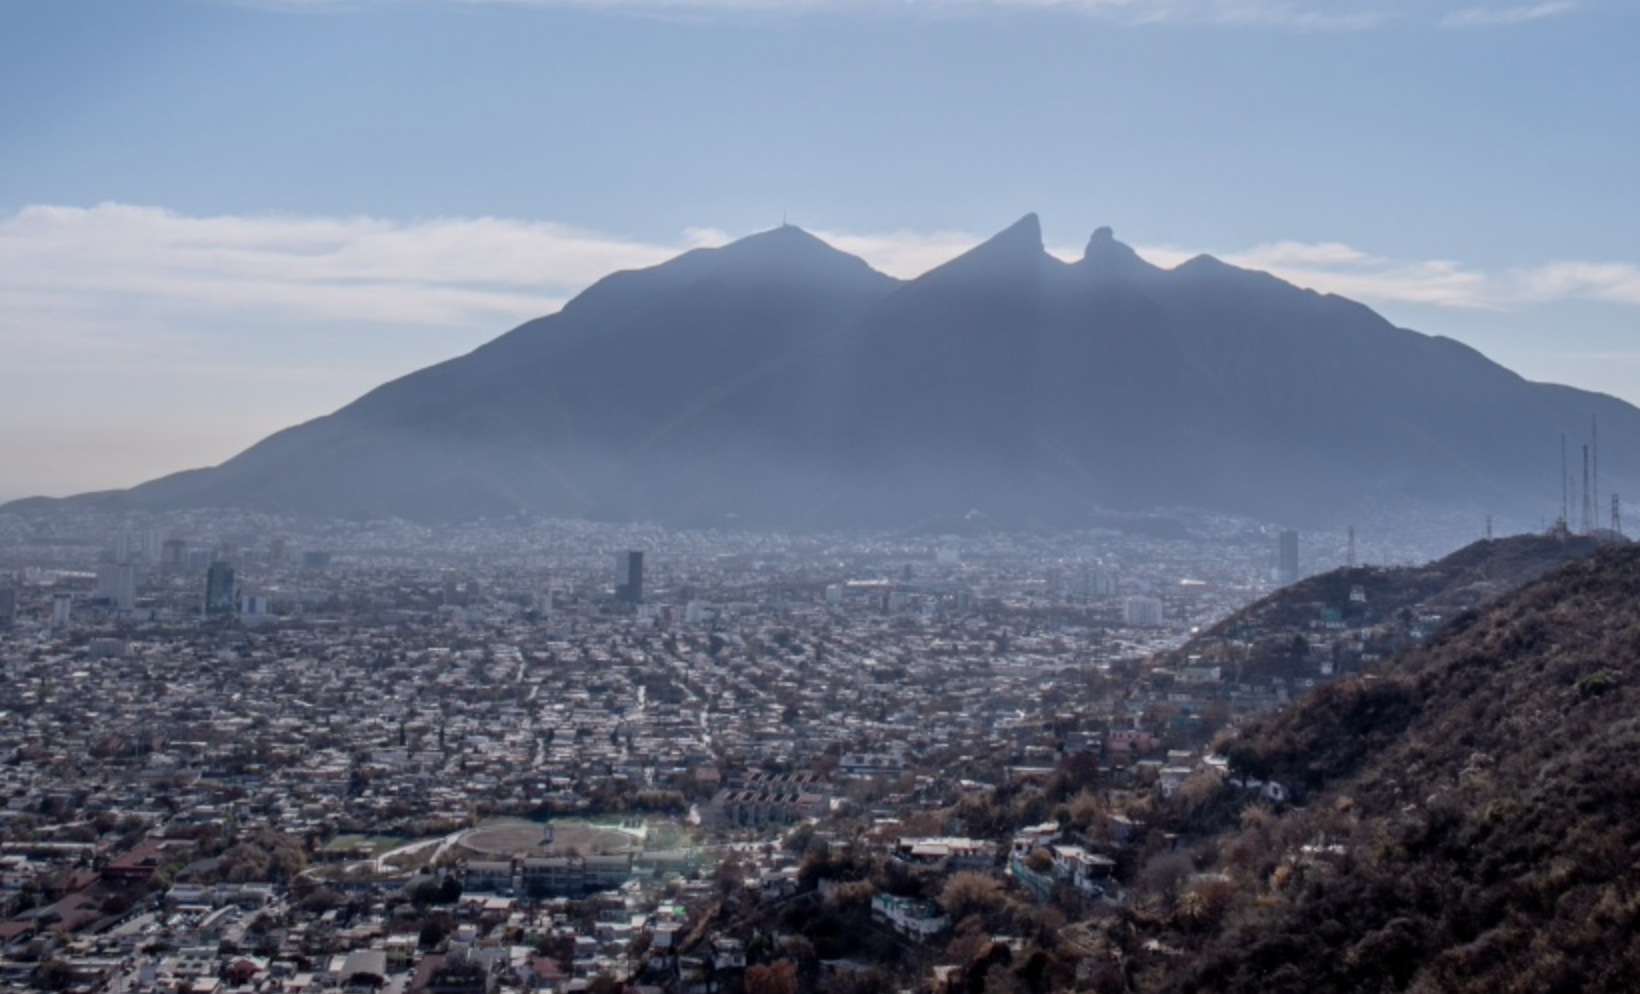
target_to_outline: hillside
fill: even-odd
[[[1233,631],[1297,625],[1313,617],[1316,603],[1344,608],[1355,594],[1365,616],[1384,618],[1408,609],[1424,613],[1448,613],[1477,605],[1524,584],[1565,563],[1586,557],[1598,547],[1597,539],[1584,536],[1520,535],[1472,543],[1434,562],[1420,566],[1398,567],[1363,566],[1337,569],[1299,581],[1272,594],[1213,627],[1207,634],[1218,637]]]
[[[1263,683],[1275,679],[1301,679],[1317,675],[1318,662],[1325,660],[1339,673],[1359,671],[1363,659],[1383,659],[1412,646],[1459,612],[1480,607],[1565,563],[1586,557],[1600,547],[1600,539],[1584,536],[1555,534],[1518,536],[1474,542],[1434,562],[1418,566],[1366,566],[1339,568],[1283,587],[1207,629],[1159,661],[1165,669],[1200,663],[1230,665],[1238,683]]]
[[[1640,984],[1640,726],[1636,660],[1640,660],[1640,549],[1621,545],[1570,563],[1479,612],[1463,613],[1427,646],[1398,658],[1374,676],[1329,684],[1289,709],[1254,722],[1229,748],[1232,775],[1279,781],[1293,793],[1298,806],[1244,805],[1251,794],[1234,785],[1181,792],[1172,816],[1221,817],[1240,809],[1239,819],[1222,833],[1198,838],[1173,873],[1158,872],[1166,853],[1145,869],[1122,942],[1135,989],[1144,991],[1313,992],[1340,991],[1630,991]]]

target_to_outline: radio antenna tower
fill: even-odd
[[[1355,529],[1352,524],[1348,530],[1348,541],[1346,565],[1353,568],[1356,564],[1356,542]]]
[[[1594,505],[1589,498],[1589,446],[1583,446],[1583,517],[1578,523],[1578,530],[1586,536],[1594,530]]]
[[[1566,435],[1562,432],[1561,441],[1561,474],[1562,490],[1562,505],[1559,523],[1560,529],[1565,532],[1569,527],[1569,490],[1570,480],[1567,463]]]
[[[1598,465],[1598,445],[1597,416],[1591,413],[1591,467],[1592,503],[1594,523],[1598,527],[1598,517],[1600,510],[1600,495]]]
[[[1621,517],[1621,499],[1619,494],[1615,493],[1611,497],[1611,529],[1614,538],[1622,538]]]

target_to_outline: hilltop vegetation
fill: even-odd
[[[1223,831],[1198,836],[1182,853],[1161,853],[1136,875],[1137,898],[1111,936],[1122,945],[1128,980],[1141,991],[1615,991],[1640,989],[1640,733],[1635,664],[1640,655],[1640,550],[1621,546],[1569,564],[1480,611],[1459,615],[1430,643],[1367,675],[1326,685],[1297,706],[1254,722],[1229,748],[1232,783],[1180,794],[1169,811],[1176,822],[1217,818]],[[1236,777],[1278,780],[1294,797],[1290,807],[1252,801]]]
[[[1167,655],[1156,670],[1176,672],[1188,667],[1219,667],[1235,684],[1307,686],[1319,679],[1357,672],[1418,645],[1457,614],[1479,608],[1563,564],[1591,555],[1600,545],[1599,538],[1550,533],[1475,542],[1435,562],[1420,566],[1359,566],[1336,569],[1287,586],[1223,620]]]
[[[1522,535],[1473,543],[1423,567],[1358,566],[1332,570],[1280,590],[1213,627],[1206,635],[1220,637],[1251,628],[1296,625],[1314,615],[1313,604],[1335,605],[1346,615],[1387,618],[1406,610],[1420,614],[1448,614],[1478,605],[1537,578],[1560,565],[1586,557],[1598,547],[1596,538],[1568,535],[1560,539],[1536,535]],[[1352,600],[1353,592],[1359,592],[1361,600]]]

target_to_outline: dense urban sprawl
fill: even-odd
[[[1046,909],[1120,903],[1124,850],[1168,844],[1143,821],[1149,805],[1224,769],[1209,748],[1214,731],[1370,654],[1370,631],[1320,615],[1290,632],[1299,665],[1254,677],[1170,649],[1271,589],[1277,533],[1243,521],[1199,516],[1065,536],[962,534],[793,536],[518,520],[438,530],[402,522],[316,524],[224,512],[122,517],[84,513],[0,518],[0,985],[13,988],[183,992],[365,990],[457,992],[650,988],[683,993],[952,985],[993,937],[1023,955],[1054,925]],[[1308,547],[1306,569],[1341,561],[1342,543]],[[1101,957],[1088,947],[1076,977],[1096,985]]]

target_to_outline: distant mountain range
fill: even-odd
[[[279,432],[220,465],[67,501],[116,508],[240,507],[298,514],[450,520],[523,513],[688,525],[740,524],[776,527],[893,526],[973,516],[1002,527],[1080,527],[1108,512],[1186,506],[1305,526],[1344,523],[1376,515],[1463,514],[1538,524],[1560,513],[1562,436],[1570,439],[1572,476],[1581,481],[1581,445],[1598,417],[1602,492],[1631,489],[1640,452],[1640,410],[1610,397],[1526,381],[1460,343],[1394,327],[1363,305],[1200,256],[1171,270],[1152,266],[1101,228],[1075,263],[1045,253],[1037,218],[1029,215],[975,249],[916,279],[899,281],[791,226],[602,279],[555,314],[529,322],[468,354],[387,383],[333,414]]]

